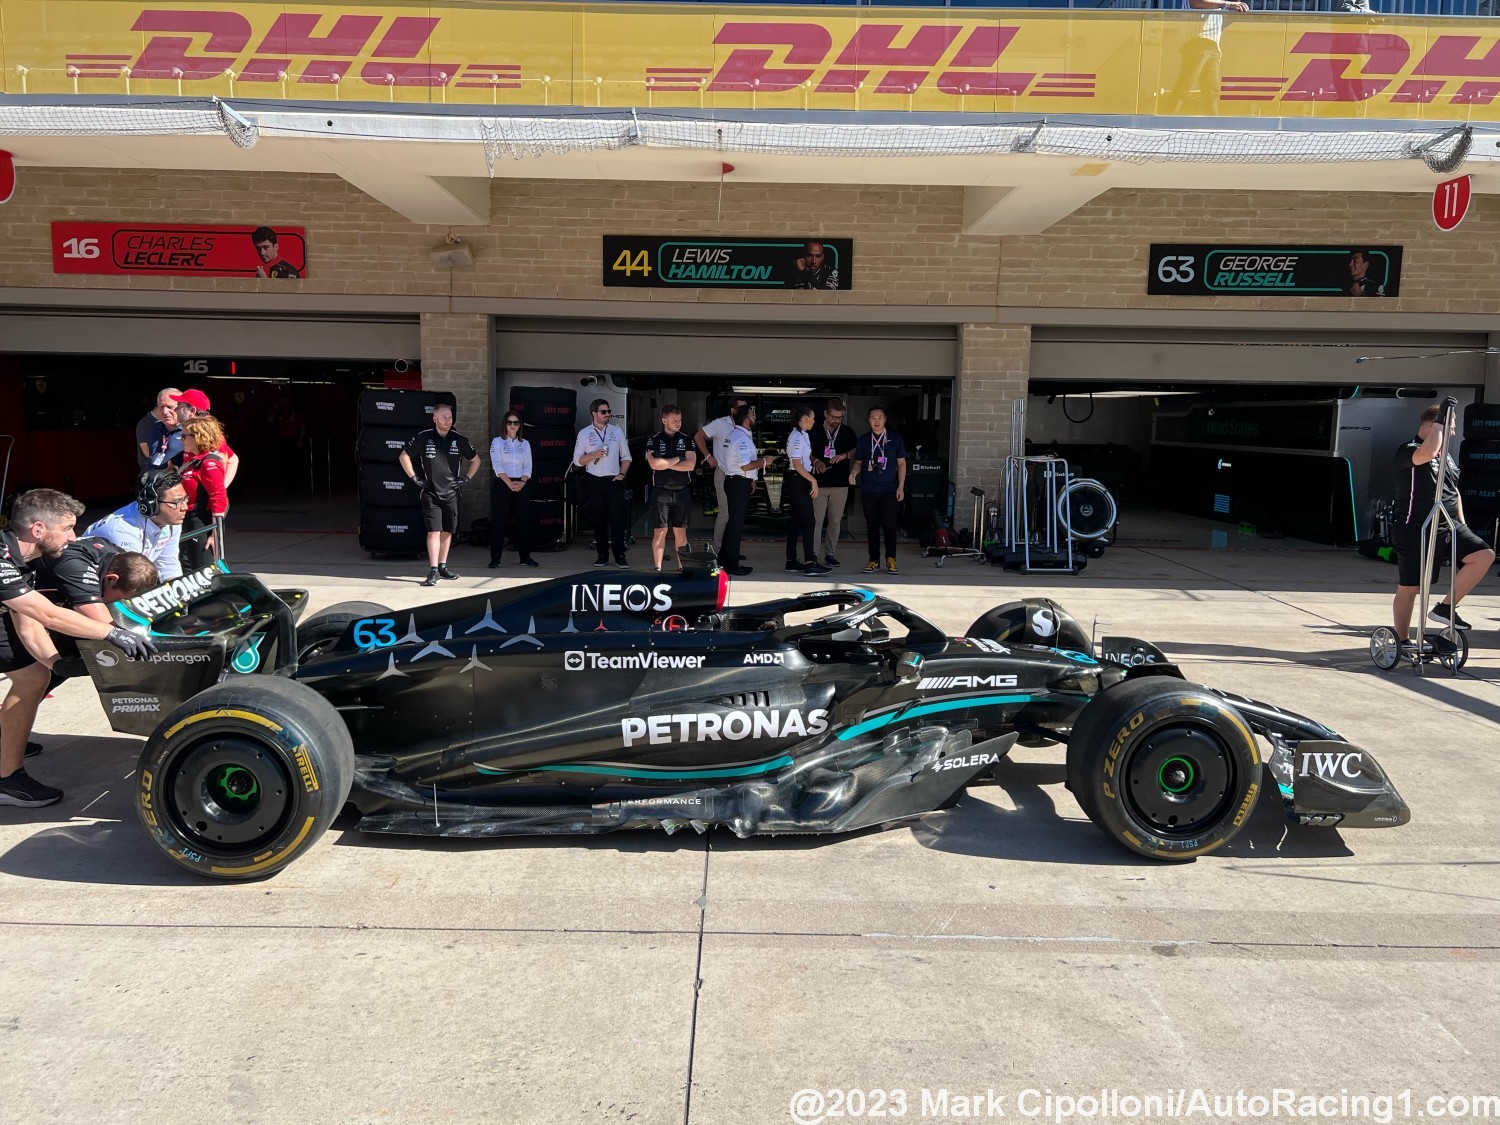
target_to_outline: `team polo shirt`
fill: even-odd
[[[494,437],[490,446],[490,455],[492,467],[495,474],[503,474],[513,480],[531,477],[533,468],[532,452],[529,441],[523,438]]]
[[[84,535],[102,537],[115,545],[119,550],[140,552],[157,566],[160,579],[164,582],[182,575],[179,553],[181,526],[176,524],[163,527],[144,515],[134,502],[111,513],[85,529]]]
[[[102,581],[113,559],[120,552],[115,544],[101,536],[86,536],[70,543],[56,559],[42,561],[40,591],[58,604],[71,608],[103,602]]]
[[[452,428],[445,434],[440,434],[434,427],[415,434],[404,447],[418,478],[429,483],[440,497],[448,497],[454,494],[457,481],[464,476],[463,465],[476,457],[477,453],[468,438]]]
[[[681,430],[671,434],[662,429],[648,439],[647,450],[650,455],[665,460],[685,458],[696,449],[691,439]],[[653,483],[657,488],[677,490],[689,487],[691,482],[691,472],[679,469],[653,470]]]
[[[808,433],[798,429],[794,429],[789,436],[786,447],[786,451],[789,459],[793,465],[802,468],[806,473],[812,474],[812,454],[811,443]]]
[[[7,530],[0,532],[0,604],[33,591],[35,587],[34,572],[31,565],[24,558],[19,541],[13,533]]]
[[[758,479],[760,470],[742,468],[750,461],[757,459],[758,453],[752,436],[748,430],[741,426],[735,426],[729,436],[718,443],[716,456],[726,476],[736,476],[754,480]]]
[[[1423,443],[1419,437],[1415,437],[1397,449],[1395,456],[1397,497],[1392,511],[1395,518],[1405,523],[1421,524],[1433,508],[1438,482],[1439,458],[1435,457],[1424,464],[1416,464],[1413,459]],[[1443,500],[1444,506],[1455,521],[1459,518],[1459,467],[1445,451],[1440,455],[1447,460]]]
[[[577,436],[573,458],[575,465],[580,465],[581,457],[604,449],[607,456],[583,466],[589,475],[599,477],[613,477],[623,472],[623,465],[628,464],[630,460],[623,431],[611,423],[606,425],[602,430],[592,425],[585,427]]]

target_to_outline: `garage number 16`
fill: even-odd
[[[1165,284],[1192,282],[1195,278],[1194,259],[1193,255],[1164,255],[1158,262],[1157,271],[1158,279]]]
[[[353,639],[356,645],[362,649],[369,649],[394,646],[398,640],[394,619],[389,618],[364,619],[355,623],[353,631]]]

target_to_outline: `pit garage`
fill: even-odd
[[[806,402],[820,411],[829,397],[842,397],[855,432],[866,432],[868,409],[880,404],[909,447],[908,493],[901,524],[908,535],[918,535],[950,511],[954,432],[952,395],[957,363],[957,337],[953,325],[911,325],[534,319],[497,322],[495,408],[512,407],[525,417],[537,464],[536,523],[545,541],[565,541],[578,533],[564,524],[565,473],[578,429],[587,424],[591,400],[606,398],[634,453],[630,480],[632,533],[639,538],[650,531],[644,500],[649,474],[643,455],[644,442],[659,428],[661,407],[676,402],[688,435],[724,412],[729,396],[744,396],[757,406],[756,444],[764,452],[784,450],[793,407]],[[753,499],[747,532],[764,536],[785,535],[780,472],[771,472]],[[711,477],[701,473],[695,481],[691,539],[712,537],[715,501]],[[857,503],[845,511],[844,536],[862,541],[866,530]]]
[[[1324,544],[1350,545],[1379,535],[1383,502],[1394,496],[1393,452],[1414,433],[1419,410],[1451,393],[1464,408],[1478,397],[1485,373],[1484,335],[1364,334],[1360,335],[1037,328],[1034,332],[1027,423],[1028,452],[1053,452],[1067,459],[1073,474],[1100,480],[1116,498],[1121,512],[1121,542],[1130,542],[1130,528],[1148,527],[1161,541],[1200,546],[1287,538]]]

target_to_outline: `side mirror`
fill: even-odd
[[[897,680],[902,683],[915,683],[921,676],[922,656],[916,652],[909,650],[902,653],[897,666]]]

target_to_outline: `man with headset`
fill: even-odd
[[[138,552],[156,565],[161,582],[180,577],[182,573],[179,557],[180,535],[188,504],[186,490],[176,469],[166,468],[146,471],[140,478],[136,501],[113,512],[89,526],[83,534],[104,538],[123,551]]]
[[[84,506],[66,494],[48,489],[35,489],[21,495],[13,505],[10,528],[0,533],[0,670],[11,682],[0,709],[0,804],[31,808],[54,804],[62,798],[62,791],[31,778],[24,769],[24,756],[38,707],[63,659],[48,630],[72,637],[110,641],[132,659],[142,659],[157,651],[150,638],[52,603],[35,589],[35,571],[42,558],[59,556],[75,538],[74,525]]]

